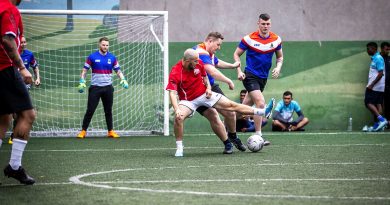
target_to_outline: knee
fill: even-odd
[[[261,101],[255,103],[257,109],[258,108],[265,108],[265,102],[263,100],[259,100]]]
[[[36,117],[36,111],[33,109],[29,110],[27,110],[17,114],[18,121],[22,120],[27,123],[31,124],[35,121]]]
[[[182,125],[184,122],[184,118],[180,116],[176,116],[174,122],[176,125]]]

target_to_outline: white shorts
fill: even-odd
[[[192,101],[182,100],[179,103],[179,105],[183,105],[189,108],[194,112],[198,107],[202,106],[211,107],[217,103],[223,95],[219,93],[213,92],[210,98],[208,99],[206,98],[206,94],[204,94],[193,100]]]

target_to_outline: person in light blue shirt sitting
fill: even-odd
[[[297,101],[293,100],[293,96],[292,92],[288,91],[283,92],[283,100],[280,100],[277,104],[275,108],[274,113],[272,127],[272,131],[304,131],[303,127],[309,123],[309,119],[304,116],[300,106],[299,105]],[[295,111],[299,117],[295,120],[293,119],[293,115]]]

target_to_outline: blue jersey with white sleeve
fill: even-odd
[[[384,92],[385,86],[385,69],[384,71],[385,65],[384,60],[382,56],[381,56],[379,52],[376,52],[371,58],[370,68],[369,72],[368,81],[367,87],[375,80],[379,72],[384,72],[384,74],[380,80],[373,86],[372,90],[379,92]]]

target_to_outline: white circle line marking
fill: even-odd
[[[151,189],[144,188],[124,187],[123,186],[115,187],[106,184],[111,184],[106,182],[96,184],[96,182],[86,182],[81,180],[82,178],[97,175],[113,173],[122,172],[134,171],[139,170],[146,170],[150,169],[155,170],[171,169],[180,168],[186,168],[184,167],[162,167],[158,168],[136,168],[116,170],[88,173],[75,176],[69,178],[69,181],[75,184],[91,187],[110,189],[124,190],[131,191],[137,191],[155,193],[175,193],[195,195],[212,196],[226,196],[249,197],[253,197],[260,198],[258,197],[275,198],[287,198],[310,199],[337,199],[360,200],[390,200],[390,197],[379,197],[357,196],[346,196],[342,197],[332,196],[317,196],[295,195],[289,194],[285,195],[269,194],[256,194],[234,193],[228,193],[208,192],[177,190]],[[379,180],[384,179],[389,180],[386,178],[366,178],[371,179]],[[217,165],[211,165],[209,166],[203,166],[206,167],[211,167]],[[201,166],[190,166],[193,167],[203,167]],[[165,183],[165,180],[161,180],[161,182]],[[120,181],[115,183],[116,184],[120,183]],[[130,182],[137,182],[135,181],[127,181]],[[353,179],[357,181],[360,179]],[[363,177],[360,181],[364,180]],[[349,164],[354,164],[352,163],[346,163]],[[292,164],[294,165],[298,163]],[[316,179],[312,179],[313,181]]]

